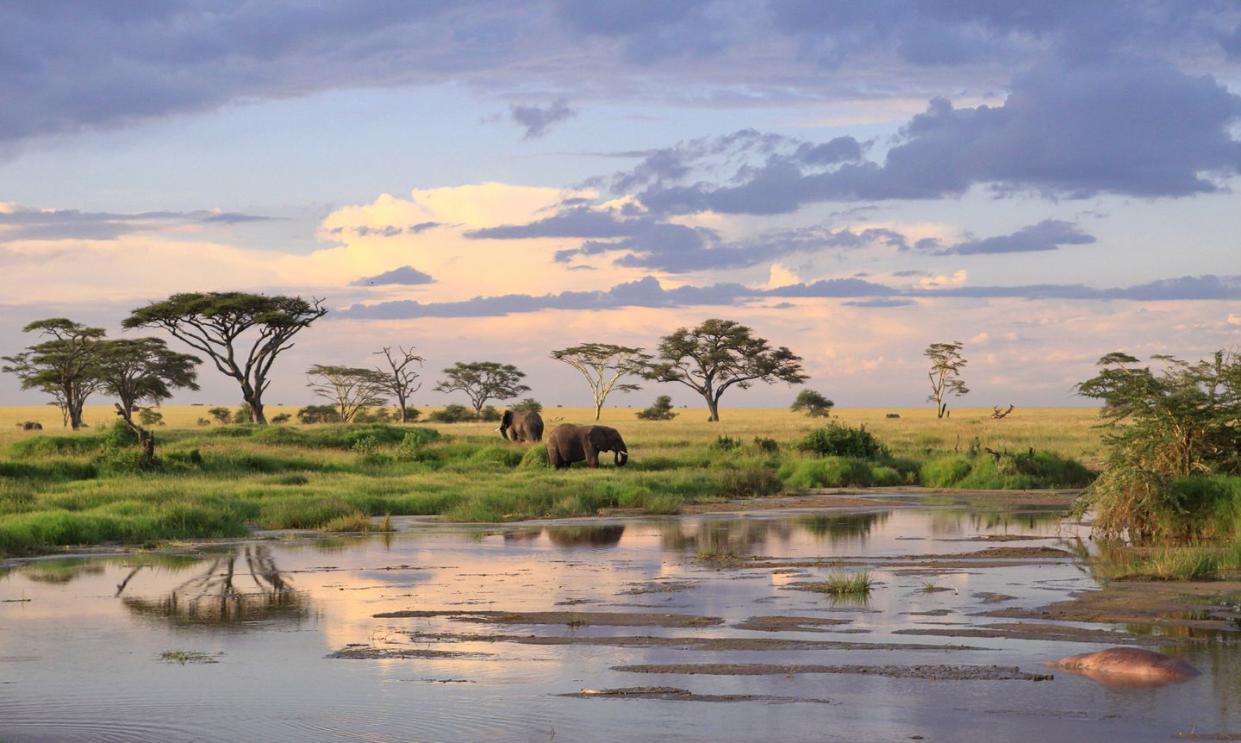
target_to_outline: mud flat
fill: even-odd
[[[484,611],[470,612],[443,610],[406,610],[373,614],[374,618],[417,618],[446,617],[454,621],[494,624],[590,626],[632,627],[637,626],[652,626],[676,628],[706,627],[723,624],[724,620],[718,617],[665,613],[589,612],[553,611],[527,612]]]
[[[1234,634],[1241,641],[1241,580],[1200,582],[1112,581],[1100,590],[1078,592],[1071,598],[1036,609],[1004,608],[986,612],[984,616],[995,618],[1030,619],[1110,624],[1136,625],[1162,629],[1167,634],[1188,634],[1199,631]]]
[[[526,645],[565,646],[571,645],[634,648],[663,648],[717,652],[735,651],[828,650],[886,651],[935,651],[940,652],[986,650],[987,648],[965,645],[815,640],[784,638],[722,637],[672,637],[641,635],[635,636],[606,636],[572,635],[563,636],[531,635],[413,632],[406,634],[411,640],[423,642],[513,643]]]
[[[646,664],[613,666],[612,670],[620,672],[665,674],[739,676],[823,674],[849,674],[879,676],[891,678],[949,681],[1048,681],[1054,678],[1052,674],[1024,672],[1019,667],[956,665],[823,665],[736,664],[715,663],[711,664]]]
[[[830,704],[830,700],[766,695],[738,694],[700,694],[676,687],[660,686],[642,686],[605,689],[584,689],[578,692],[559,695],[565,697],[588,699],[652,699],[668,701],[723,702],[811,703]]]

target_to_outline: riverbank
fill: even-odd
[[[968,423],[991,432],[971,439],[967,447],[911,449],[908,439],[898,447],[883,445],[866,456],[823,456],[800,445],[825,423],[780,411],[740,412],[727,423],[611,421],[620,414],[612,410],[607,418],[626,434],[632,462],[625,468],[550,470],[542,446],[505,442],[485,423],[430,426],[381,424],[163,427],[156,431],[158,463],[142,467],[129,433],[113,425],[72,433],[9,433],[0,460],[0,555],[36,554],[66,546],[108,543],[153,544],[161,541],[244,537],[256,530],[291,529],[353,530],[374,516],[435,515],[460,522],[505,522],[544,517],[588,516],[609,512],[671,514],[694,509],[710,510],[737,499],[803,494],[820,487],[874,487],[888,489],[925,484],[944,489],[1082,487],[1091,474],[1073,459],[1050,451],[1015,448],[1031,436],[1017,436],[1007,421]],[[581,421],[580,411],[557,409],[545,412],[550,427],[568,415]],[[914,435],[916,441],[930,442],[930,432]],[[931,417],[916,424],[925,428],[936,425]]]

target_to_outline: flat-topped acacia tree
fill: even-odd
[[[487,361],[480,362],[456,362],[453,366],[443,370],[444,378],[434,387],[435,391],[447,393],[455,391],[462,391],[466,393],[476,414],[480,414],[487,401],[491,399],[504,400],[513,398],[531,390],[520,382],[526,375],[513,365]]]
[[[53,396],[69,425],[76,431],[82,427],[82,409],[89,396],[99,389],[102,384],[97,374],[98,348],[105,334],[104,329],[85,326],[65,318],[51,318],[30,323],[23,328],[23,332],[36,332],[46,338],[16,355],[2,358],[7,363],[2,370],[15,374],[21,381],[22,389],[37,389]]]
[[[210,358],[218,370],[239,383],[244,401],[257,424],[266,424],[262,398],[270,382],[269,374],[277,356],[292,347],[292,337],[328,312],[320,299],[304,300],[299,297],[273,296],[236,292],[179,293],[134,310],[123,323],[124,328],[158,327]]]
[[[196,367],[202,361],[198,357],[172,351],[161,338],[144,338],[108,340],[98,344],[97,376],[106,392],[119,398],[114,408],[122,421],[137,436],[143,466],[149,465],[155,461],[155,439],[150,430],[134,420],[134,413],[140,403],[147,402],[156,405],[172,396],[172,390],[179,388],[198,390]]]
[[[595,421],[600,419],[601,411],[609,394],[614,391],[629,392],[640,389],[640,385],[620,382],[623,377],[641,374],[652,358],[639,348],[600,343],[585,343],[577,346],[556,350],[551,353],[552,358],[567,364],[580,372],[591,388],[595,409]]]
[[[806,381],[807,377],[802,373],[801,358],[786,347],[773,348],[766,339],[753,335],[752,329],[733,321],[709,318],[696,328],[681,328],[661,340],[656,358],[643,375],[647,378],[662,382],[679,382],[698,392],[706,401],[709,411],[709,421],[719,422],[719,402],[724,392],[734,385],[745,390],[756,382],[773,383],[779,381],[796,384]]]

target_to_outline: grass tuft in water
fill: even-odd
[[[852,572],[846,572],[834,573],[828,576],[824,582],[814,585],[813,590],[835,596],[868,596],[875,584],[868,571]]]

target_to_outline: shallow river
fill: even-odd
[[[396,534],[339,539],[254,541],[190,554],[42,560],[0,571],[0,740],[366,740],[370,741],[849,740],[1168,740],[1185,733],[1241,732],[1241,650],[1219,639],[1171,649],[1204,672],[1190,682],[1154,689],[1110,689],[1079,675],[1043,668],[1043,661],[1123,643],[951,636],[952,631],[1009,621],[979,614],[1002,608],[1036,608],[1097,585],[1073,555],[1086,532],[1046,511],[987,513],[896,504],[891,509],[593,521],[496,527],[409,526]],[[868,571],[875,583],[868,597],[835,598],[805,587],[841,570]],[[1001,678],[961,679],[961,667],[988,667]],[[634,687],[668,687],[619,697],[587,692]],[[1125,633],[1147,633],[1147,628],[1079,625]],[[836,557],[844,566],[816,564]]]

